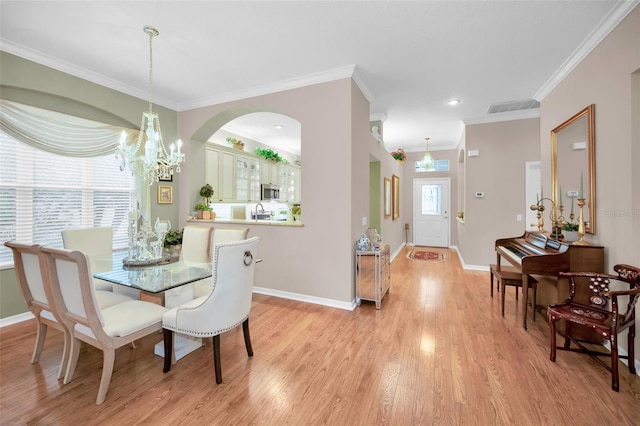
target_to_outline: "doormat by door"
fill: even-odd
[[[412,250],[407,253],[406,257],[416,260],[429,261],[439,261],[441,262],[447,260],[446,254],[442,252],[430,251],[416,250]]]

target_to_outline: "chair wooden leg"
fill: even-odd
[[[629,370],[631,374],[636,374],[635,361],[634,347],[635,331],[635,324],[631,325],[628,331],[628,362]]]
[[[556,360],[556,321],[549,313],[548,315],[548,320],[550,328],[550,360],[553,362],[557,361]]]
[[[101,379],[99,387],[98,395],[96,401],[96,405],[100,405],[104,402],[109,386],[113,370],[115,359],[115,349],[111,348],[112,349],[105,349],[103,352],[103,366]]]
[[[32,356],[31,363],[34,364],[39,362],[39,357],[44,345],[44,340],[45,342],[48,326],[38,320],[37,323],[37,331],[36,340]]]
[[[63,332],[64,336],[64,341],[63,352],[57,379],[63,379],[64,375],[65,375],[66,371],[69,361],[71,349],[71,342],[72,338],[69,331],[65,328]]]
[[[619,360],[618,351],[617,336],[615,333],[610,336],[611,348],[611,362],[612,384],[612,389],[617,392],[619,391],[619,377],[618,366]]]
[[[214,364],[216,380],[216,383],[219,384],[222,382],[221,370],[220,355],[220,335],[214,335],[213,338],[213,350]]]
[[[247,318],[243,323],[243,330],[246,349],[249,357],[253,356],[253,352],[250,338],[249,327],[249,319]]]
[[[570,322],[565,320],[565,333],[564,348],[567,349],[570,347],[570,338],[571,328],[571,324]]]
[[[492,268],[490,271],[490,275],[491,293],[490,293],[492,298],[493,298],[494,290],[494,276]]]
[[[69,359],[64,378],[63,383],[68,384],[72,379],[74,374],[78,359],[81,345],[81,341],[71,336],[71,341]]]
[[[171,368],[173,349],[173,330],[163,329],[164,349],[164,360],[163,373],[169,372]]]

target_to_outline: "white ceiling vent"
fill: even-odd
[[[510,101],[501,103],[491,104],[487,111],[488,114],[508,112],[515,111],[531,109],[539,108],[540,104],[539,102],[533,99],[525,99],[527,100],[514,101]]]

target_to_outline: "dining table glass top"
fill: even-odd
[[[114,268],[110,271],[93,273],[93,277],[106,281],[151,293],[161,293],[167,290],[181,286],[200,280],[211,277],[212,275],[211,264],[196,263],[179,261],[177,262],[145,266],[130,266],[120,265],[119,267],[114,264]]]

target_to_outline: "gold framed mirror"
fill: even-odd
[[[580,197],[584,198],[586,203],[583,211],[586,233],[595,234],[596,227],[595,146],[595,105],[591,104],[551,131],[552,157],[552,198],[556,206],[563,206],[563,216],[566,222],[578,223],[579,211],[577,201]]]

